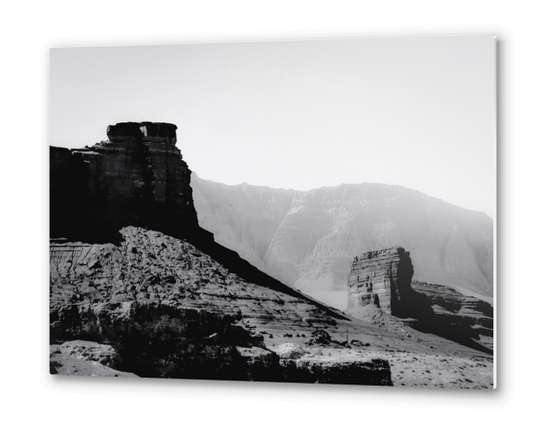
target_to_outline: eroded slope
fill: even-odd
[[[189,243],[157,232],[134,227],[121,229],[122,241],[118,244],[88,244],[77,242],[51,243],[51,322],[53,342],[86,338],[97,342],[113,344],[121,351],[131,344],[118,343],[119,335],[144,334],[147,339],[149,334],[176,334],[171,328],[184,328],[164,316],[206,316],[212,323],[225,321],[227,325],[212,325],[198,318],[189,333],[197,346],[190,352],[207,352],[210,358],[230,358],[234,368],[247,370],[242,378],[293,381],[349,382],[359,384],[382,384],[386,369],[397,367],[399,377],[402,362],[393,358],[430,355],[420,362],[419,368],[430,370],[434,363],[435,355],[454,360],[462,358],[473,365],[480,360],[491,369],[491,358],[438,338],[412,330],[410,335],[390,332],[354,319],[349,319],[301,295],[289,294],[241,278]],[[169,369],[176,376],[187,375],[170,366],[173,352],[179,350],[177,345],[167,347],[165,356],[142,352],[143,357],[159,357],[151,370],[133,366],[122,371],[139,371],[139,375],[155,375],[155,370]],[[284,343],[291,343],[302,348],[302,355],[294,358],[280,350]],[[155,312],[155,306],[164,309],[165,314],[145,313],[148,324],[137,326],[146,307]],[[492,377],[484,377],[483,387],[491,388]],[[213,377],[232,378],[227,369]],[[158,326],[162,331],[147,331],[145,325]],[[256,364],[256,371],[246,363]],[[209,364],[205,362],[200,366],[209,368]],[[475,387],[467,383],[460,387]],[[236,336],[229,337],[233,328]],[[208,348],[218,344],[220,349]],[[409,385],[416,386],[415,382],[409,381]],[[274,370],[270,376],[269,365]],[[222,338],[226,343],[217,343]]]

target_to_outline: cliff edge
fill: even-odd
[[[168,123],[128,122],[109,126],[107,130],[108,139],[93,146],[80,149],[50,148],[50,232],[52,238],[60,237],[94,242],[99,241],[110,241],[116,237],[117,230],[128,225],[132,225],[155,229],[178,237],[201,237],[211,239],[211,235],[199,227],[190,185],[190,171],[179,150],[176,146],[176,126]]]

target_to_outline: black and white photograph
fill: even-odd
[[[50,50],[49,156],[49,368],[54,377],[78,376],[298,383],[492,391],[496,386],[496,199],[497,191],[496,36],[486,35],[364,37],[334,39],[54,48]]]

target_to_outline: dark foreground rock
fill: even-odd
[[[392,385],[389,362],[382,360],[339,360],[335,358],[307,357],[281,359],[279,355],[266,347],[262,336],[254,333],[239,325],[240,316],[211,313],[201,309],[186,308],[162,303],[125,302],[121,303],[100,303],[54,307],[51,313],[51,372],[55,374],[72,373],[69,369],[100,375],[135,375],[144,377],[270,381],[282,381],[316,383]],[[81,339],[95,342],[84,344]],[[77,340],[77,342],[65,342],[61,344],[65,340]]]
[[[411,281],[414,270],[409,253],[400,247],[395,247],[378,251],[367,252],[355,258],[351,266],[350,274],[348,278],[348,302],[347,307],[350,312],[355,311],[357,308],[372,304],[377,305],[385,311],[396,316],[404,316],[408,313],[405,300],[412,296]]]
[[[464,334],[482,347],[482,349],[489,351],[493,351],[493,333],[494,321],[493,316],[494,312],[493,307],[490,303],[472,296],[465,295],[451,288],[440,285],[421,282],[412,280],[412,289],[417,293],[429,300],[433,314],[434,324],[444,323],[444,328],[449,325],[456,329],[463,329]]]
[[[64,340],[79,339],[91,340],[114,346],[120,358],[116,367],[144,377],[189,378],[247,379],[252,375],[266,377],[257,371],[265,371],[264,361],[254,361],[252,356],[252,363],[247,363],[236,347],[258,347],[258,357],[273,357],[273,353],[265,349],[263,338],[253,335],[245,329],[234,324],[241,318],[229,315],[209,313],[204,310],[179,307],[162,303],[123,302],[125,303],[102,303],[54,307],[51,313],[51,333],[52,343]],[[267,372],[271,372],[273,361],[269,361]]]
[[[307,383],[332,383],[366,385],[374,385],[393,386],[389,361],[381,359],[373,359],[365,361],[355,360],[342,360],[320,357],[318,359],[310,358],[292,359],[284,359],[279,362],[284,369],[283,374],[288,381]]]

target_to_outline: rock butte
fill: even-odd
[[[429,331],[471,347],[491,353],[493,346],[493,308],[489,303],[470,296],[465,296],[448,287],[415,281],[411,282],[414,271],[409,253],[399,246],[377,251],[367,252],[354,259],[348,279],[348,302],[347,313],[361,318],[364,314],[364,308],[369,305],[375,305],[387,313],[400,318],[412,318],[403,322],[409,326],[424,331]]]
[[[354,259],[348,279],[348,313],[360,307],[371,304],[375,304],[392,315],[400,316],[404,315],[402,299],[409,294],[411,281],[413,273],[413,268],[409,253],[399,246],[379,251],[365,253]]]
[[[193,204],[190,182],[190,171],[176,145],[175,124],[142,122],[144,123],[123,123],[109,126],[107,130],[108,140],[86,148],[79,149],[51,148],[50,186],[51,190],[51,237],[66,237],[90,241],[110,241],[118,229],[127,225],[137,225],[163,231],[177,236],[207,238],[212,238],[198,226],[197,216]]]
[[[408,380],[398,370],[394,377],[391,370],[404,368],[403,356],[415,352],[423,369],[433,369],[438,354],[466,364],[474,370],[481,364],[488,370],[469,382],[451,375],[448,381],[435,383],[435,387],[492,388],[491,356],[434,336],[411,330],[415,340],[360,321],[324,305],[258,270],[232,251],[216,243],[211,233],[199,228],[190,185],[190,172],[177,147],[174,124],[129,122],[108,127],[108,140],[83,149],[51,148],[51,215],[50,284],[51,373],[86,373],[100,375],[133,375],[153,377],[204,378],[393,385],[394,380],[400,384],[427,386],[426,382]],[[86,356],[101,358],[100,368],[79,367]]]

